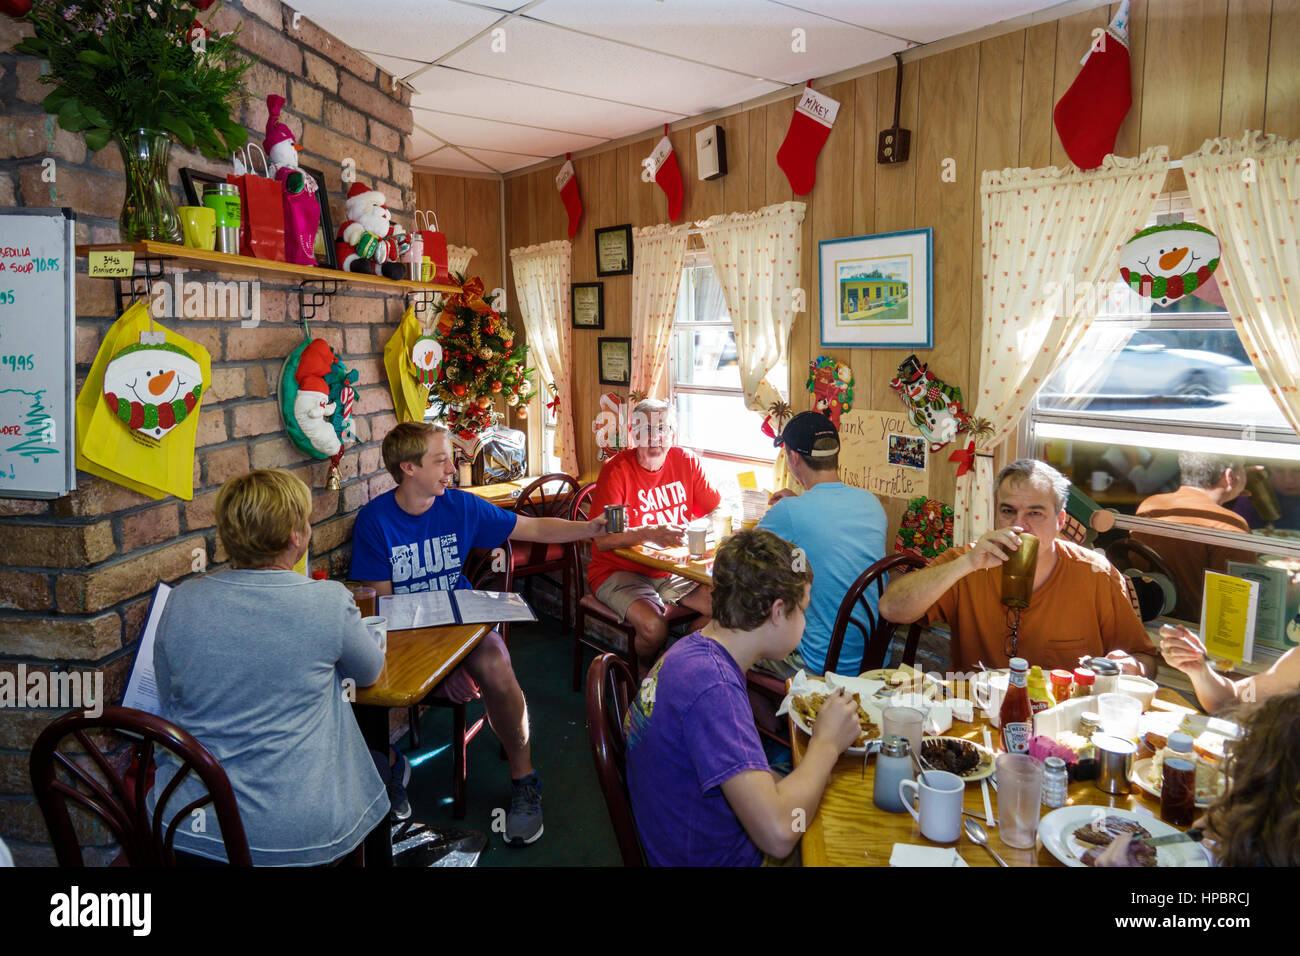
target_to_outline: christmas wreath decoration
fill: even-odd
[[[926,559],[932,558],[952,547],[954,513],[953,508],[939,501],[922,496],[911,499],[901,520],[899,530],[896,536],[894,550],[900,552],[908,551]]]

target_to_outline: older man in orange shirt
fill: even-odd
[[[1101,555],[1057,536],[1066,519],[1069,480],[1039,460],[1021,459],[1004,468],[997,480],[995,527],[971,545],[951,549],[935,559],[928,568],[894,577],[879,601],[881,616],[902,624],[926,616],[928,623],[947,622],[952,631],[952,667],[966,671],[979,664],[1004,668],[1014,655],[1047,668],[1072,668],[1084,657],[1103,656],[1116,660],[1124,673],[1155,673],[1155,650],[1130,602],[1123,576]],[[1031,604],[1020,612],[1018,633],[1012,637],[1008,608],[1002,604],[1001,566],[1021,545],[1020,535],[1028,531],[1040,540]]]

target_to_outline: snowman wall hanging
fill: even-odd
[[[357,441],[352,419],[357,371],[348,369],[336,356],[327,342],[318,338],[304,340],[286,359],[280,379],[280,410],[286,431],[296,447],[315,458],[331,460],[329,488],[339,487],[338,467],[346,441]]]
[[[202,394],[203,378],[199,363],[183,348],[166,342],[162,334],[141,333],[142,341],[122,349],[109,362],[104,372],[103,391],[105,401],[117,418],[129,427],[155,440],[160,439],[195,412]]]
[[[1166,306],[1204,287],[1218,267],[1221,253],[1219,240],[1211,230],[1197,224],[1182,222],[1150,227],[1134,235],[1121,250],[1120,272],[1124,282],[1140,295],[1151,299],[1160,306]]]

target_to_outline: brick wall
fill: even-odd
[[[185,280],[261,280],[261,325],[244,329],[236,319],[170,318],[163,323],[205,346],[212,355],[212,383],[203,399],[195,458],[193,500],[151,499],[81,472],[74,493],[52,502],[0,498],[0,670],[66,668],[102,670],[106,700],[119,699],[153,590],[159,580],[174,583],[227,561],[214,530],[215,491],[226,478],[252,468],[284,467],[299,475],[314,491],[311,567],[346,574],[354,513],[368,498],[393,486],[380,461],[379,441],[395,421],[382,366],[382,348],[405,307],[401,297],[367,292],[337,296],[311,320],[311,334],[324,338],[360,375],[355,406],[360,445],[350,447],[342,461],[342,488],[326,489],[328,463],[312,460],[291,446],[281,427],[276,396],[282,361],[302,337],[294,285],[251,274],[186,272]],[[413,127],[407,90],[391,91],[391,77],[304,17],[294,31],[292,10],[273,0],[230,0],[214,14],[219,32],[241,24],[242,44],[258,61],[247,76],[251,99],[242,109],[243,122],[259,145],[265,131],[267,94],[287,96],[285,120],[303,144],[302,163],[324,172],[334,225],[343,220],[342,159],[354,159],[358,179],[383,190],[397,219],[407,226],[414,199],[408,137]],[[77,242],[115,242],[123,192],[122,163],[115,145],[89,155],[81,136],[65,133],[38,106],[50,89],[38,82],[43,63],[9,51],[27,29],[0,15],[0,120],[10,132],[0,135],[0,206],[69,206],[78,212]],[[53,863],[45,827],[31,794],[26,765],[31,742],[57,712],[0,708],[0,831],[19,863]],[[76,354],[78,389],[116,312],[111,281],[86,277],[84,260],[78,264]],[[181,202],[180,167],[224,173],[228,165],[173,147],[172,188]],[[41,160],[56,158],[57,182],[41,181]]]

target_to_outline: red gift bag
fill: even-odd
[[[430,259],[432,266],[432,274],[424,277],[425,281],[444,283],[450,282],[448,267],[449,260],[446,235],[439,231],[436,216],[431,210],[423,211],[417,210],[415,214],[415,228],[420,231],[423,241],[423,257]],[[424,227],[421,231],[421,216],[424,221]]]
[[[283,187],[279,181],[270,177],[265,155],[257,144],[248,144],[244,168],[247,173],[240,175],[232,174],[227,176],[227,182],[239,187],[241,200],[241,226],[240,255],[283,262],[287,261],[284,210]],[[254,148],[262,155],[266,176],[258,176],[252,167],[251,152]],[[241,164],[237,163],[235,168],[240,170]]]

